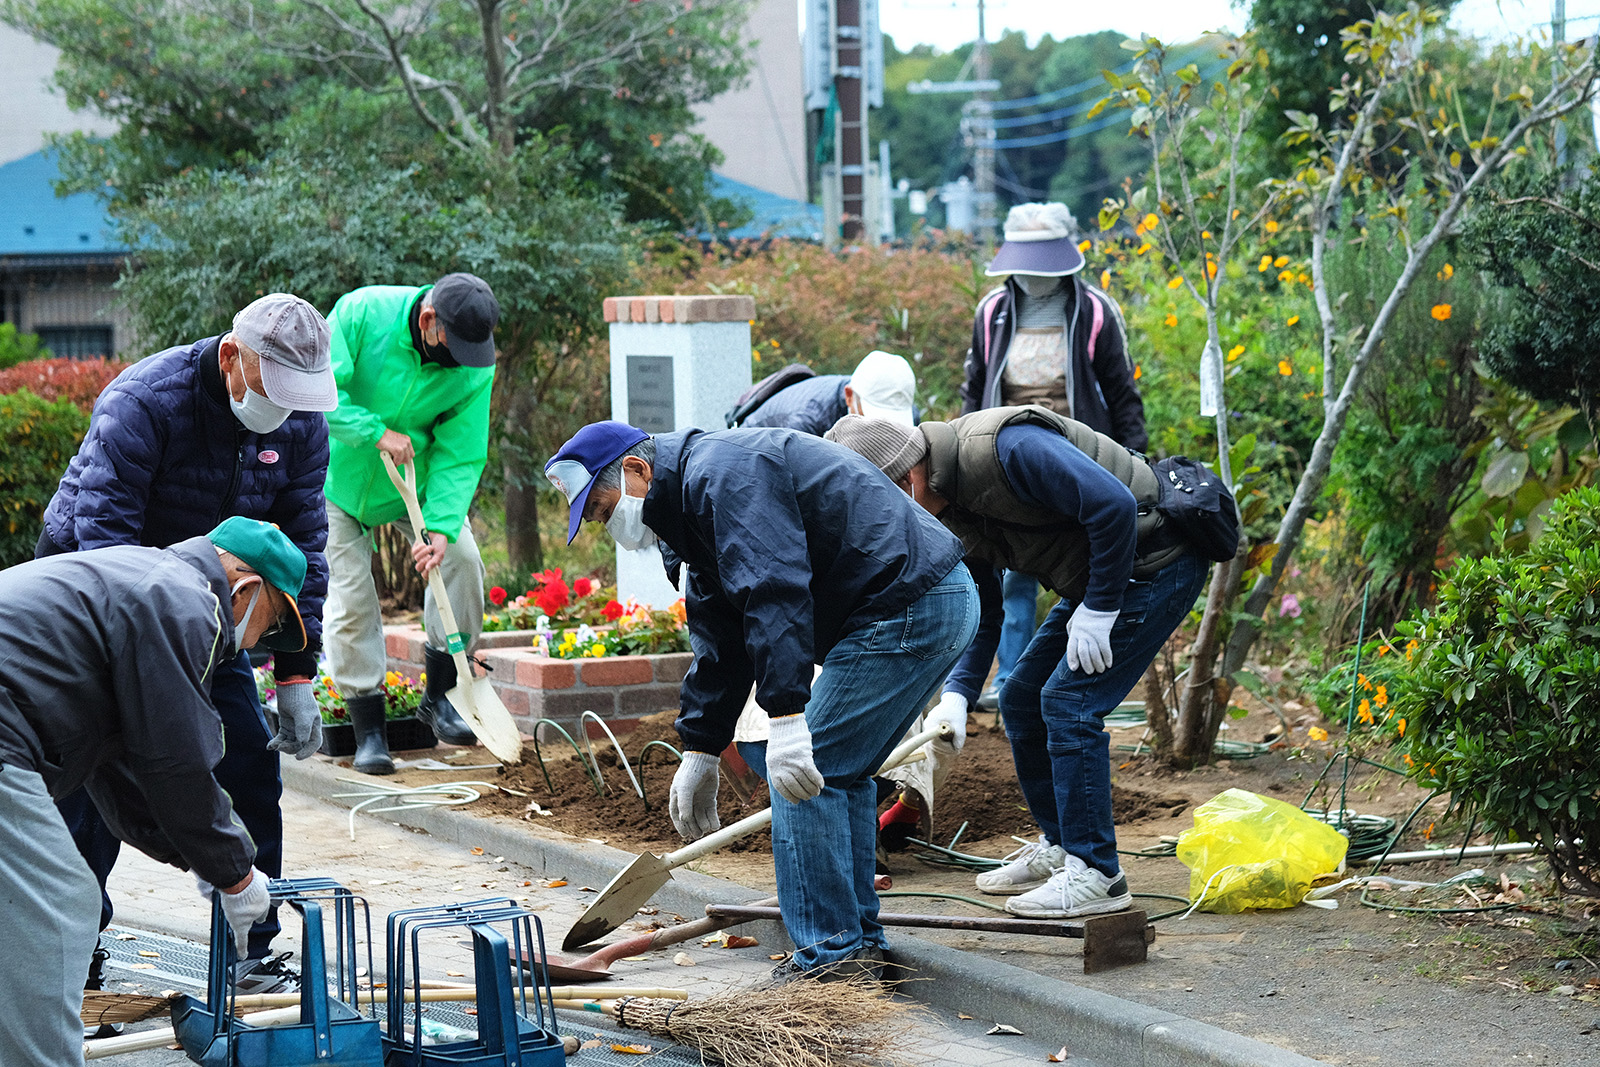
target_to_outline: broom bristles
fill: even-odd
[[[84,991],[80,1015],[83,1023],[88,1026],[139,1022],[169,1014],[182,994],[151,995],[119,993],[102,991]]]
[[[910,1062],[902,1052],[915,1008],[888,995],[875,980],[863,974],[845,981],[822,982],[803,978],[781,986],[724,993],[689,1002],[638,998],[619,1001],[616,1016],[623,1025],[672,1039],[730,1067],[769,1067],[772,1063],[792,1067],[835,1067],[839,1065],[906,1064]]]

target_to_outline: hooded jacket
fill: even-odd
[[[448,367],[423,360],[413,342],[410,323],[411,308],[433,287],[368,286],[339,298],[329,315],[332,363],[339,394],[338,408],[327,416],[332,442],[326,489],[327,499],[367,527],[405,519],[406,508],[382,466],[376,444],[386,429],[409,435],[414,448],[418,490],[426,529],[457,540],[487,461],[491,389],[496,368]]]
[[[691,429],[657,436],[651,483],[643,503],[643,521],[659,536],[668,573],[676,585],[681,564],[694,661],[683,683],[678,731],[687,749],[718,754],[732,741],[735,723],[754,682],[758,703],[773,717],[800,713],[809,699],[813,670],[844,635],[905,610],[958,565],[962,556],[961,543],[863,457],[829,441],[787,429],[736,429],[712,432]]]
[[[1135,382],[1135,369],[1127,349],[1126,331],[1120,307],[1106,293],[1075,275],[1066,278],[1070,300],[1066,329],[1070,365],[1064,369],[1072,394],[1072,418],[1136,451],[1145,452],[1148,442],[1142,398]],[[986,295],[977,306],[962,391],[962,414],[1002,406],[1001,385],[1008,352],[1015,333],[1019,285],[1009,277],[1004,285]]]
[[[295,412],[272,433],[258,434],[245,429],[232,412],[218,362],[219,336],[159,352],[122,371],[97,398],[87,435],[62,478],[44,516],[44,532],[59,550],[70,552],[119,545],[166,546],[210,532],[224,517],[239,516],[275,523],[308,558],[307,576],[298,602],[309,642],[304,652],[275,653],[278,676],[314,676],[321,639],[321,616],[328,585],[326,511],[323,493],[329,462],[328,426],[321,412]]]
[[[160,861],[191,869],[213,885],[230,886],[244,879],[257,851],[211,771],[224,755],[222,724],[209,696],[214,669],[237,654],[227,576],[209,539],[195,536],[166,549],[124,546],[50,556],[0,571],[0,763],[37,771],[58,800],[83,785],[114,834]]]

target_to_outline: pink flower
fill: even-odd
[[[1296,594],[1289,593],[1282,597],[1279,611],[1280,617],[1297,618],[1303,613]]]

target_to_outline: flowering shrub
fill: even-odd
[[[385,715],[387,720],[403,719],[414,716],[420,704],[426,681],[426,674],[417,684],[395,671],[388,671],[384,677],[382,689],[386,698]],[[324,725],[344,725],[350,722],[346,701],[330,676],[319,671],[318,677],[313,683],[313,690]],[[265,664],[255,670],[258,697],[264,707],[275,703],[273,661],[270,656]]]
[[[607,606],[616,608],[615,625],[609,629],[597,630],[587,625],[558,632],[546,626],[537,626],[532,646],[537,653],[555,658],[570,659],[626,655],[644,655],[690,651],[684,602],[681,598],[666,610],[657,610],[630,600],[625,606],[613,601]]]
[[[1403,677],[1417,653],[1418,643],[1413,639],[1397,645],[1381,635],[1361,646],[1358,670],[1354,646],[1345,652],[1343,659],[1320,677],[1308,683],[1306,689],[1317,703],[1325,720],[1343,723],[1350,714],[1352,687],[1356,693],[1352,731],[1363,731],[1383,739],[1404,737],[1407,724],[1406,718],[1397,716],[1393,697],[1400,691]]]
[[[44,400],[25,389],[8,395],[0,395],[0,569],[31,559],[41,530],[44,511],[56,490],[63,472],[82,440],[88,425],[88,416],[67,400]]]
[[[132,364],[100,358],[91,359],[51,358],[26,362],[0,371],[0,394],[14,393],[23,388],[46,400],[66,399],[88,413],[101,392],[119,373]]]
[[[513,597],[501,586],[491,587],[486,593],[495,610],[485,614],[483,630],[496,631],[544,628],[562,630],[580,626],[597,626],[614,621],[623,611],[615,599],[615,589],[587,577],[574,578],[569,586],[560,567],[532,574],[534,588]]]

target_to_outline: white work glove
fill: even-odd
[[[719,782],[719,757],[709,753],[689,750],[683,752],[680,765],[671,783],[669,799],[669,814],[675,828],[686,841],[694,841],[719,829],[721,825],[717,808],[717,798]]]
[[[811,735],[803,713],[771,718],[766,760],[769,787],[791,803],[801,803],[820,794],[825,782],[814,761]]]
[[[933,744],[946,743],[958,754],[964,746],[966,740],[967,726],[968,700],[957,692],[944,692],[934,710],[925,719],[928,729],[947,723],[953,731],[953,736],[948,743],[937,739]]]
[[[318,750],[323,741],[323,727],[320,709],[314,696],[312,683],[307,680],[277,684],[276,689],[277,712],[267,711],[267,721],[275,734],[266,747],[271,751],[294,753],[297,760],[305,760]]]
[[[1110,635],[1120,611],[1115,610],[1108,612],[1092,610],[1080,603],[1068,621],[1066,661],[1070,669],[1079,670],[1087,674],[1097,674],[1109,669],[1113,662]]]
[[[224,914],[233,932],[239,958],[245,958],[248,951],[248,936],[253,925],[267,917],[271,906],[271,899],[268,887],[269,877],[252,866],[249,880],[244,889],[236,893],[221,893],[221,901]],[[207,890],[212,888],[197,877],[197,886]]]

